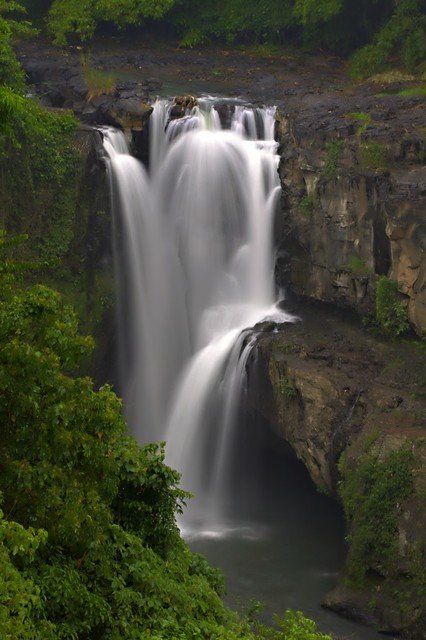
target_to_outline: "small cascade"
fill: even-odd
[[[130,155],[123,135],[111,129],[104,130],[105,147],[109,160],[117,242],[116,253],[119,267],[121,356],[123,388],[126,411],[133,432],[140,441],[166,440],[167,462],[182,473],[182,487],[196,495],[182,525],[187,528],[219,530],[226,525],[226,504],[231,493],[232,475],[238,460],[236,453],[235,430],[245,386],[246,363],[255,339],[251,327],[264,320],[286,322],[295,320],[276,308],[273,281],[272,223],[280,190],[277,172],[276,144],[274,140],[274,110],[232,105],[231,127],[224,131],[213,100],[204,100],[182,118],[171,119],[171,105],[165,101],[155,103],[150,125],[150,174]]]

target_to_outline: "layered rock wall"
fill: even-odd
[[[385,275],[398,282],[401,299],[406,307],[410,322],[419,336],[426,333],[426,222],[425,218],[426,200],[426,148],[423,129],[413,127],[408,131],[395,131],[383,122],[374,123],[374,110],[372,114],[358,112],[344,114],[326,130],[306,131],[298,117],[277,114],[277,136],[280,142],[281,159],[279,170],[283,193],[281,218],[278,222],[278,280],[283,286],[289,283],[297,294],[352,309],[362,317],[375,311],[375,283],[377,275]]]

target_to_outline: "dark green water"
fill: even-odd
[[[279,439],[271,434],[258,443],[255,451],[256,469],[250,463],[240,478],[237,502],[222,535],[191,537],[188,541],[192,550],[204,554],[213,565],[223,569],[227,583],[227,603],[239,610],[247,609],[251,598],[262,601],[265,607],[262,619],[270,623],[273,613],[282,613],[288,608],[302,610],[304,614],[316,620],[321,631],[331,633],[333,637],[356,640],[376,640],[386,637],[370,629],[352,622],[322,608],[320,604],[326,593],[334,586],[345,559],[345,526],[342,511],[336,503],[317,491],[302,464],[289,454]]]

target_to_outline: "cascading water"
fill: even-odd
[[[205,100],[182,119],[170,120],[170,104],[162,100],[155,104],[150,126],[150,175],[128,152],[124,136],[113,130],[104,130],[105,147],[109,160],[117,240],[116,252],[118,257],[121,284],[120,325],[124,400],[130,424],[139,441],[166,439],[167,445],[167,462],[182,473],[182,486],[195,494],[191,510],[185,517],[187,526],[210,529],[223,526],[232,468],[235,464],[235,425],[245,382],[245,367],[255,338],[249,328],[266,319],[284,322],[294,319],[275,308],[271,238],[273,217],[279,192],[276,147],[273,136],[274,110],[234,106],[229,130],[222,129],[218,112],[210,100]]]

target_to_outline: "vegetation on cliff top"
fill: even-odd
[[[179,36],[183,46],[192,46],[208,41],[294,44],[312,49],[324,48],[345,55],[357,50],[352,59],[353,75],[362,76],[374,73],[383,67],[388,60],[396,56],[407,69],[414,70],[426,57],[425,33],[426,19],[422,0],[280,0],[220,0],[214,3],[207,3],[203,0],[190,0],[184,3],[177,0],[60,0],[42,3],[38,0],[24,0],[34,18],[40,19],[47,12],[48,29],[58,44],[64,44],[68,39],[77,37],[84,41],[91,39],[99,23],[110,22],[121,28],[148,22],[150,30],[156,20],[157,29]]]

